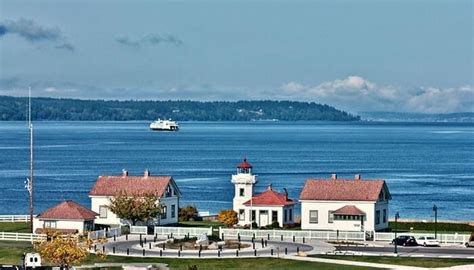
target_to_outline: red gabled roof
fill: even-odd
[[[89,195],[96,196],[115,196],[124,193],[130,195],[143,194],[145,193],[154,195],[160,198],[165,192],[167,187],[172,179],[172,176],[127,176],[99,176]]]
[[[331,179],[307,179],[300,195],[300,200],[324,200],[347,201],[377,201],[380,193],[385,185],[385,180],[365,180],[343,179],[339,179],[335,180]]]
[[[71,200],[66,200],[51,208],[50,208],[38,215],[38,218],[43,219],[69,219],[90,220],[94,219],[99,214]]]
[[[288,199],[286,194],[276,192],[269,188],[268,190],[262,193],[256,195],[252,197],[252,200],[249,200],[243,204],[246,205],[263,205],[268,206],[272,205],[277,206],[281,206],[292,205],[296,203],[292,200]]]
[[[239,164],[238,164],[237,168],[247,169],[252,168],[252,166],[248,161],[247,163],[247,159],[245,159]]]
[[[364,212],[355,206],[353,205],[346,205],[332,212],[333,214],[338,215],[347,215],[364,216],[365,214],[365,212]]]

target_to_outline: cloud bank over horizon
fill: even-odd
[[[305,85],[292,81],[281,86],[281,96],[289,98],[317,100],[321,102],[333,105],[349,111],[385,111],[435,113],[466,112],[474,112],[474,87],[471,85],[465,85],[446,88],[421,86],[416,88],[407,89],[400,86],[388,85],[379,85],[364,78],[359,76],[349,76],[345,78],[326,82],[315,85]]]
[[[0,80],[0,95],[25,96],[28,85],[32,87],[34,96],[64,98],[130,100],[194,100],[203,101],[268,100],[287,100],[313,102],[330,105],[343,110],[356,113],[370,111],[434,113],[474,112],[474,86],[466,85],[446,88],[421,86],[413,89],[406,89],[400,86],[388,85],[379,85],[369,80],[359,76],[349,76],[345,78],[323,82],[313,85],[307,85],[291,81],[282,85],[278,88],[255,91],[255,89],[247,89],[243,87],[219,87],[211,85],[192,86],[183,84],[173,87],[146,86],[142,87],[102,87],[71,82],[53,82],[41,81],[27,82],[17,78],[4,79]]]

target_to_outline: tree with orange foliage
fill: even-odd
[[[230,227],[236,224],[237,224],[238,220],[237,213],[231,209],[227,209],[229,210],[221,210],[218,215],[218,221],[222,223],[228,227]]]
[[[34,249],[39,253],[41,257],[50,262],[63,268],[68,269],[71,265],[79,263],[83,259],[87,256],[87,243],[83,243],[79,241],[78,237],[71,235],[61,235],[60,233],[52,231],[48,231],[46,240],[45,240],[35,244]]]

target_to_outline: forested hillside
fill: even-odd
[[[354,116],[331,106],[305,102],[275,101],[239,101],[235,102],[217,101],[210,102],[188,101],[132,101],[89,100],[69,99],[37,98],[32,98],[32,120],[152,120],[156,118],[170,118],[180,121],[242,121],[275,119],[285,121],[312,120],[337,121],[355,121],[360,120],[359,116]],[[21,97],[0,96],[0,120],[26,120],[27,98]]]

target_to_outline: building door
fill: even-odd
[[[269,218],[268,211],[266,210],[263,210],[259,211],[259,223],[260,221],[259,226],[261,227],[266,226],[270,224],[269,222]]]

